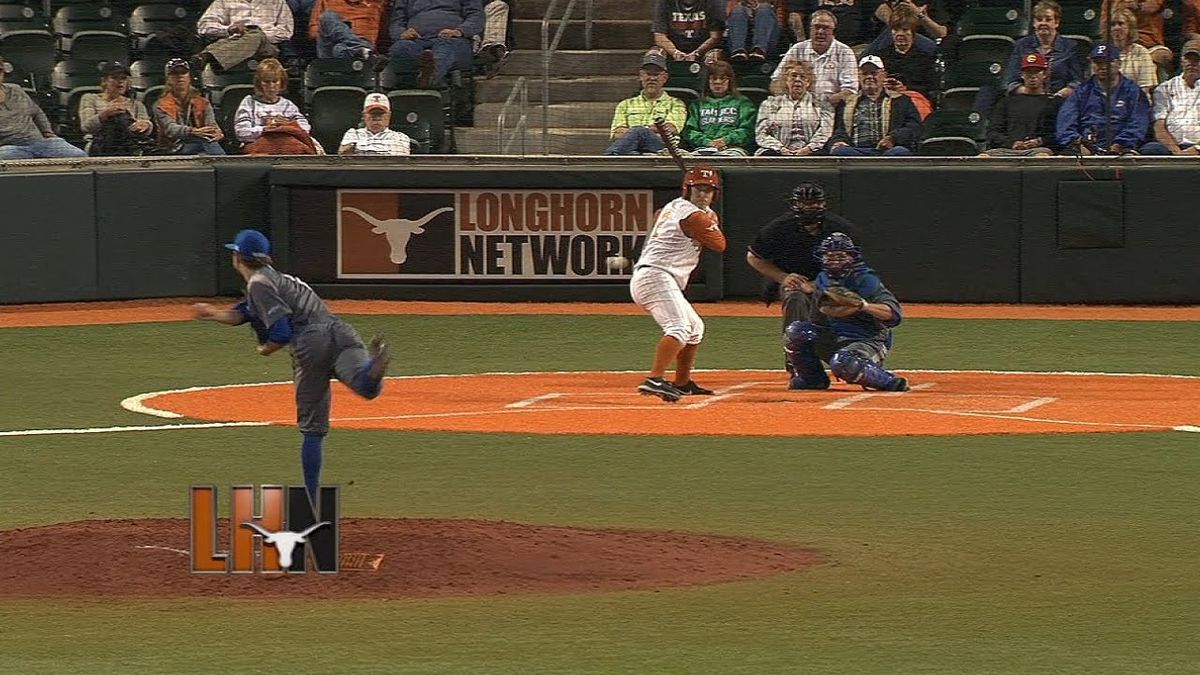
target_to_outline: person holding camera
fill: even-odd
[[[92,136],[87,150],[90,156],[128,156],[139,155],[147,144],[153,144],[152,134],[153,126],[146,108],[141,102],[127,96],[130,72],[124,64],[113,61],[100,64],[101,92],[84,94],[80,100],[79,115],[81,132]]]

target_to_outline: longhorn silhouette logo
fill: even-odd
[[[322,526],[330,525],[330,521],[322,521],[315,524],[298,533],[285,530],[274,532],[269,531],[255,523],[247,521],[240,524],[254,530],[263,536],[265,543],[275,546],[279,555],[279,562],[282,569],[287,569],[291,567],[293,554],[295,547],[300,544],[307,543],[307,537],[314,531]]]
[[[416,220],[400,218],[390,219],[379,219],[359,209],[352,207],[342,207],[342,210],[353,213],[372,225],[371,234],[385,234],[390,248],[390,262],[399,265],[407,261],[407,248],[413,235],[424,233],[424,225],[434,218],[444,213],[454,211],[453,207],[445,207],[437,209]]]

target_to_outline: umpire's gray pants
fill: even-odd
[[[292,351],[298,426],[302,434],[325,435],[329,431],[331,400],[330,378],[335,378],[358,393],[356,377],[368,364],[369,357],[361,337],[350,325],[336,319],[327,323],[309,324],[299,328],[293,336]]]

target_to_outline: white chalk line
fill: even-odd
[[[507,404],[505,408],[523,408],[528,407],[542,401],[561,397],[567,395],[563,393],[552,392],[536,396],[512,403]]]
[[[868,391],[836,400],[822,407],[822,409],[831,410],[844,409],[859,401],[866,400],[878,396],[900,396],[907,392],[896,392]],[[937,382],[929,382],[915,385],[910,387],[909,391],[919,391],[928,389],[936,386]]]
[[[190,551],[163,546],[151,545],[135,545],[134,549],[163,550],[180,554],[186,556],[190,556]]]
[[[186,424],[147,425],[53,429],[35,429],[0,431],[0,437],[72,434],[86,434],[134,431],[160,431],[164,430],[270,426],[274,424],[291,424],[291,419],[266,422],[218,422]],[[1129,377],[1197,380],[1200,376],[1156,373],[1118,373],[1075,371],[1011,371],[964,369],[904,369],[898,372],[906,374],[966,374],[997,375]],[[183,418],[180,413],[151,407],[144,402],[163,395],[232,388],[292,385],[290,381],[265,382],[199,386],[143,393],[128,397],[120,402],[123,409],[161,418]],[[466,377],[506,376],[539,376],[605,374],[642,374],[643,370],[621,371],[496,371],[481,373],[450,373],[392,376],[385,379],[398,381]],[[361,421],[439,417],[457,417],[519,412],[524,409],[501,411],[474,411],[352,418],[338,418],[334,421]],[[1138,427],[1200,433],[1200,425],[1148,425],[1105,423],[1078,423],[1124,427]],[[565,406],[563,410],[652,410],[671,409],[671,406],[635,406],[610,405],[581,407]],[[778,372],[759,369],[696,369],[698,373],[721,372],[779,374]],[[962,412],[913,409],[911,411],[935,414],[967,414]],[[1076,424],[1067,420],[1043,420],[1050,423]],[[906,410],[885,407],[881,410]],[[918,390],[920,383],[911,389]],[[885,392],[890,395],[902,392]]]
[[[1023,404],[1016,406],[1001,412],[1006,413],[1023,413],[1059,400],[1055,397],[1040,397]]]

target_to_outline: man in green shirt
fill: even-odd
[[[612,144],[604,151],[604,155],[631,155],[657,152],[665,148],[664,142],[651,126],[656,118],[662,117],[671,133],[678,134],[684,125],[686,117],[686,106],[682,101],[663,92],[668,77],[666,57],[659,50],[652,50],[644,56],[639,72],[642,90],[638,95],[618,103],[611,127]]]

